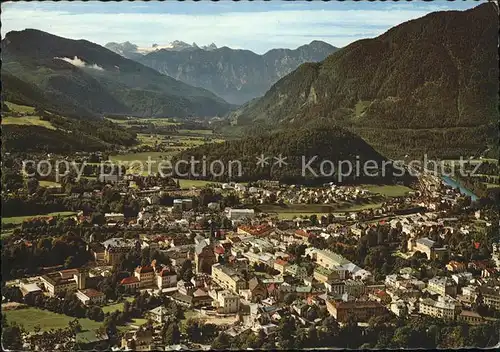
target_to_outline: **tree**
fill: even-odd
[[[3,327],[2,332],[2,346],[7,350],[22,350],[22,329],[17,324],[13,323],[12,325],[8,325]]]
[[[26,183],[26,187],[29,194],[32,194],[36,192],[39,186],[39,182],[36,178],[32,177],[28,179]]]
[[[167,328],[165,332],[164,339],[164,344],[167,345],[171,345],[178,344],[180,341],[180,336],[181,338],[179,327],[177,323],[170,323]]]
[[[230,345],[231,345],[229,336],[226,333],[222,332],[221,332],[213,342],[211,346],[212,349],[219,350],[229,349]]]
[[[296,300],[297,296],[295,293],[287,293],[284,298],[284,302],[288,305],[290,305]]]

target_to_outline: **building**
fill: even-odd
[[[153,335],[153,331],[149,329],[145,329],[139,328],[138,330],[125,332],[122,338],[122,343],[121,345],[122,349],[136,351],[151,351],[152,349]]]
[[[77,283],[73,277],[68,277],[60,272],[55,272],[57,273],[53,273],[41,276],[41,281],[44,286],[45,290],[47,291],[50,296],[63,296],[67,292],[73,292],[77,290]]]
[[[266,224],[262,224],[264,225],[253,226],[249,226],[245,225],[239,226],[237,230],[237,234],[242,235],[248,236],[261,237],[269,235],[272,231],[272,227]]]
[[[99,180],[99,182],[108,183],[117,183],[122,179],[121,175],[117,174],[108,175],[106,174],[99,174],[98,178]]]
[[[460,308],[458,304],[448,300],[446,300],[442,297],[439,297],[437,301],[429,298],[421,299],[419,303],[419,313],[430,316],[450,320],[454,320],[456,317]]]
[[[345,293],[352,296],[357,297],[358,297],[362,296],[365,292],[365,285],[363,281],[349,279],[344,282],[345,286]]]
[[[255,217],[255,213],[254,209],[237,209],[229,208],[227,211],[227,217],[231,220],[240,220],[246,218],[251,219]]]
[[[479,291],[482,296],[483,302],[487,306],[495,308],[496,310],[500,310],[500,291],[499,287],[480,286]]]
[[[77,298],[84,304],[86,305],[90,304],[99,305],[103,303],[104,303],[105,298],[105,294],[94,289],[88,288],[90,289],[78,290],[76,293]]]
[[[331,269],[335,267],[345,265],[350,263],[348,260],[337,254],[331,251],[327,250],[317,250],[314,255],[316,258],[316,263],[321,266],[327,269]]]
[[[407,316],[409,311],[408,308],[407,304],[404,301],[400,300],[401,301],[392,302],[390,305],[390,309],[392,313],[399,317],[405,317]]]
[[[294,277],[298,279],[303,279],[307,277],[307,270],[305,267],[297,265],[297,264],[286,266],[285,273],[289,274]]]
[[[250,297],[252,302],[259,302],[267,298],[268,293],[267,288],[258,277],[254,277],[248,281],[248,289],[250,292]]]
[[[446,265],[446,269],[450,272],[457,273],[464,272],[466,269],[466,265],[463,263],[455,261],[451,261]]]
[[[284,274],[287,266],[288,266],[288,262],[284,260],[280,259],[276,259],[273,266],[275,270],[279,271],[282,275]]]
[[[168,268],[164,268],[159,272],[156,275],[156,283],[159,289],[168,288],[177,286],[177,275],[174,269],[170,267]]]
[[[319,282],[324,283],[330,280],[335,279],[339,279],[340,277],[333,271],[329,269],[327,269],[321,266],[319,266],[314,269],[313,276],[313,278]]]
[[[100,331],[88,330],[90,331],[79,332],[76,334],[75,339],[76,344],[78,347],[77,349],[82,351],[101,350],[109,350],[109,339],[108,335],[104,332]]]
[[[161,324],[168,323],[171,315],[169,311],[166,307],[162,305],[148,311],[148,316],[155,322]]]
[[[386,308],[378,302],[372,301],[354,301],[350,302],[334,301],[327,301],[326,303],[328,312],[339,322],[346,323],[351,316],[355,318],[357,322],[366,322],[372,317],[381,316],[389,313]]]
[[[208,239],[197,244],[195,248],[195,264],[196,272],[201,273],[211,274],[212,265],[218,262],[217,260],[213,245],[207,241],[209,241]]]
[[[479,314],[473,311],[466,310],[462,310],[458,316],[458,320],[461,321],[465,322],[468,324],[481,324],[485,322],[485,319]]]
[[[436,258],[441,258],[448,252],[447,248],[435,248],[437,247],[435,242],[426,237],[422,237],[424,238],[412,239],[408,243],[408,251],[413,252],[419,251],[425,254],[430,261]]]
[[[138,289],[140,286],[140,282],[138,278],[134,276],[133,276],[122,279],[120,282],[120,285],[122,285],[128,288],[133,289]]]
[[[213,303],[216,308],[218,313],[223,314],[233,314],[238,312],[240,308],[240,300],[239,296],[227,290],[221,290],[216,293],[216,298]]]
[[[104,247],[104,261],[110,265],[114,265],[119,263],[124,255],[128,252],[135,247],[140,248],[140,242],[133,240],[129,240],[121,238],[112,238],[102,243]]]
[[[237,293],[241,290],[246,288],[246,282],[242,274],[239,272],[237,267],[232,267],[228,265],[224,265],[217,263],[212,266],[212,277],[214,281],[222,287],[231,291],[232,292]]]
[[[31,296],[33,297],[39,295],[43,294],[42,290],[40,288],[37,284],[33,283],[29,284],[21,283],[20,288],[23,298],[25,298]]]
[[[122,213],[105,213],[105,218],[106,222],[123,222],[124,220],[124,214]]]
[[[428,283],[428,290],[434,293],[438,294],[442,296],[448,295],[452,296],[456,296],[457,292],[457,287],[455,282],[451,278],[445,277],[435,277],[430,279]]]
[[[136,268],[134,272],[134,276],[138,279],[140,283],[140,287],[150,287],[154,285],[155,274],[154,270],[152,266],[146,265],[148,266],[139,266]]]
[[[340,280],[328,280],[328,281],[324,283],[326,288],[327,292],[333,295],[339,296],[343,295],[346,291],[345,290],[345,282]]]

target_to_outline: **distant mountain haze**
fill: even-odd
[[[28,30],[8,32],[2,43],[2,76],[6,75],[10,79],[2,86],[4,99],[22,103],[23,97],[28,98],[36,105],[63,114],[83,117],[100,116],[108,114],[118,114],[150,117],[161,116],[185,117],[190,116],[213,116],[226,114],[232,106],[211,92],[201,88],[194,87],[162,74],[137,62],[125,58],[103,47],[85,40],[71,40],[37,30]]]
[[[289,49],[272,49],[261,56],[249,50],[232,49],[227,47],[217,48],[214,43],[209,46],[199,47],[194,43],[190,45],[180,41],[175,41],[164,47],[159,46],[153,47],[149,50],[141,49],[134,45],[127,42],[121,44],[109,43],[105,46],[123,56],[133,59],[162,73],[194,86],[205,88],[224,98],[228,102],[235,104],[242,104],[254,98],[261,96],[278,80],[298,67],[302,63],[320,61],[339,49],[321,41],[315,41],[293,50]]]
[[[411,151],[421,154],[438,152],[450,156],[465,155],[484,148],[486,143],[497,140],[498,108],[498,18],[492,4],[486,3],[470,10],[438,12],[396,26],[377,38],[357,41],[337,51],[321,62],[304,64],[271,87],[264,97],[250,102],[231,114],[231,119],[239,124],[255,128],[257,124],[262,126],[261,130],[301,126],[315,119],[327,119],[335,124],[352,129],[385,154],[395,156]]]

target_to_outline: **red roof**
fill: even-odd
[[[224,254],[225,252],[225,250],[223,246],[218,246],[214,248],[214,252],[217,254]]]
[[[142,274],[143,273],[153,272],[154,271],[152,267],[150,266],[140,266],[138,267],[137,267],[135,271]]]
[[[309,237],[308,233],[304,230],[297,230],[296,229],[295,234],[302,237]]]
[[[120,283],[120,284],[124,285],[131,284],[139,282],[140,281],[136,278],[138,277],[129,277],[122,279]]]
[[[275,264],[281,265],[284,266],[288,264],[288,262],[284,260],[280,259],[276,259],[278,260],[275,260]]]
[[[160,277],[176,275],[176,272],[171,268],[163,268],[159,274],[158,274]]]
[[[240,226],[239,229],[248,233],[255,236],[264,234],[268,232],[272,229],[269,225],[265,224],[261,225],[253,226]]]
[[[80,291],[85,294],[88,297],[95,297],[104,296],[104,293],[101,292],[91,288],[83,290]]]

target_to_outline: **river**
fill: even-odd
[[[448,176],[441,176],[442,180],[448,185],[454,188],[458,188],[462,194],[469,196],[470,196],[472,201],[477,201],[479,198],[471,191],[463,186],[455,180],[451,178]]]

